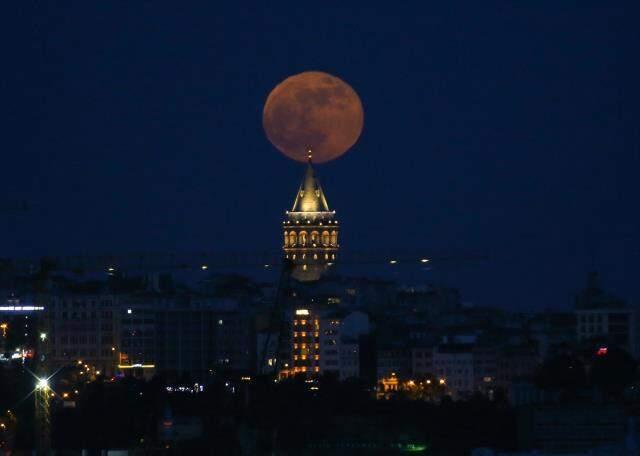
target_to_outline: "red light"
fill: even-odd
[[[608,351],[608,348],[606,347],[601,347],[596,351],[596,355],[599,356],[603,356],[607,355]]]

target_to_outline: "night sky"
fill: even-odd
[[[365,110],[365,129],[357,145],[341,159],[317,167],[329,201],[342,223],[342,247],[355,250],[427,248],[440,251],[481,252],[491,257],[487,262],[462,265],[456,281],[466,301],[517,309],[566,308],[592,268],[601,271],[606,289],[632,302],[640,301],[640,224],[638,176],[640,169],[640,35],[638,2],[543,2],[418,2],[410,7],[401,2],[334,7],[321,3],[298,2],[275,9],[270,2],[222,6],[217,2],[21,2],[2,3],[0,14],[2,157],[2,256],[61,255],[151,251],[277,250],[281,245],[281,220],[292,203],[305,166],[288,160],[269,144],[261,128],[262,106],[270,90],[285,77],[306,70],[327,71],[345,80],[360,94]],[[17,215],[5,207],[26,200],[31,210]]]

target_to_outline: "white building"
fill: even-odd
[[[456,398],[463,397],[472,394],[475,388],[474,362],[474,358],[471,346],[463,345],[441,345],[433,352],[433,366],[435,373],[439,380],[443,380],[452,394]]]
[[[637,313],[634,309],[628,309],[621,300],[607,294],[600,288],[597,273],[591,273],[588,278],[587,285],[576,298],[576,334],[579,341],[595,339],[601,339],[605,342],[620,347],[637,359],[639,354],[638,346]]]

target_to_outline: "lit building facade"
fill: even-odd
[[[47,333],[49,369],[53,369],[74,363],[79,360],[108,375],[115,374],[117,351],[119,347],[119,328],[120,320],[118,311],[120,307],[120,297],[110,294],[70,294],[52,295],[46,303],[46,319],[43,326],[43,331]]]
[[[335,211],[331,211],[311,163],[311,154],[309,154],[309,161],[305,176],[296,196],[292,209],[286,213],[287,219],[283,222],[284,254],[295,265],[291,276],[300,281],[311,281],[318,280],[324,271],[335,262],[339,245],[338,240],[339,225],[335,217]]]
[[[299,308],[294,311],[292,331],[293,331],[292,344],[292,348],[291,373],[294,375],[298,374],[315,375],[319,374],[320,370],[320,319],[318,314],[311,309],[305,308]]]

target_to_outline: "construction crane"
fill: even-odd
[[[246,268],[276,269],[281,263],[283,256],[282,251],[265,251],[261,252],[213,252],[191,253],[155,253],[70,256],[50,257],[35,259],[29,258],[5,259],[5,267],[22,272],[31,273],[60,271],[72,272],[80,274],[102,272],[112,275],[125,272],[199,270]],[[410,251],[399,249],[389,249],[383,252],[344,251],[340,253],[338,264],[347,266],[356,265],[388,265],[392,266],[411,265],[423,266],[427,264],[484,261],[488,259],[487,255],[476,253],[450,253],[421,248],[415,248]]]
[[[263,345],[260,364],[261,374],[269,374],[264,370],[267,364],[266,360],[269,352],[271,338],[275,330],[276,343],[274,353],[274,359],[272,373],[274,377],[278,375],[278,367],[282,345],[282,335],[285,329],[285,321],[284,314],[286,307],[287,299],[290,288],[290,280],[294,265],[292,261],[286,258],[282,260],[282,266],[276,294],[270,315],[268,325],[268,330]]]

